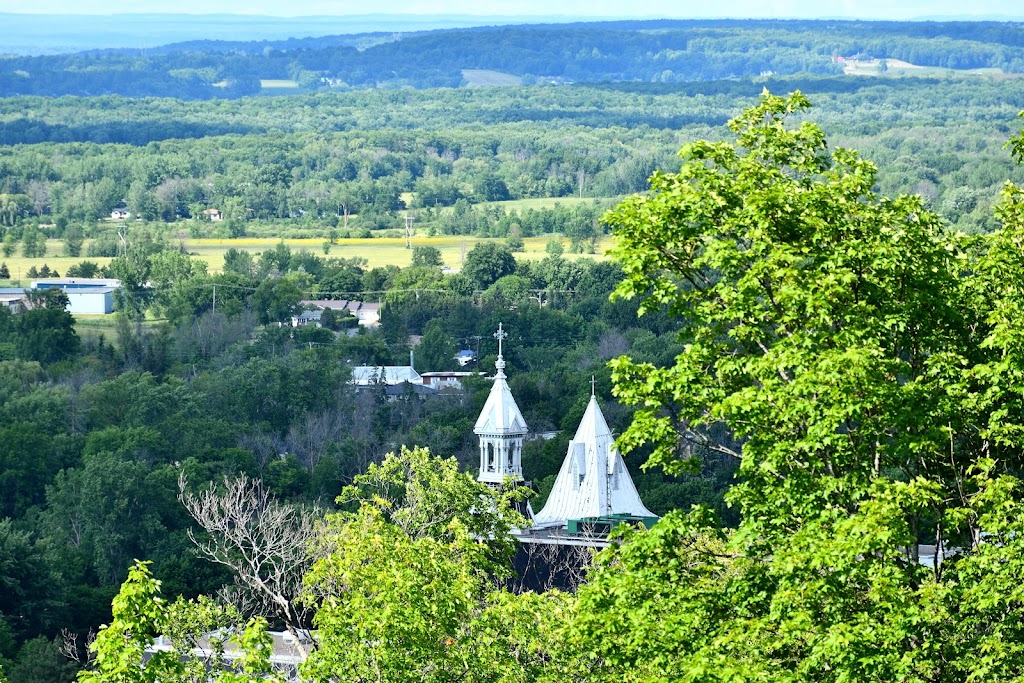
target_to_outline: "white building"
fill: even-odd
[[[18,288],[2,288],[0,291],[0,305],[4,306],[13,314],[18,314],[28,308],[28,301],[24,289]]]
[[[321,327],[321,320],[323,313],[323,309],[309,308],[305,308],[296,315],[292,316],[291,321],[291,326],[295,328],[305,326],[312,325],[317,327]]]
[[[463,389],[463,381],[467,378],[483,374],[483,373],[464,371],[434,371],[421,373],[423,384],[440,390],[453,390],[458,391]]]
[[[108,314],[114,311],[114,292],[121,287],[121,282],[116,279],[88,278],[49,278],[32,281],[31,285],[32,289],[61,289],[67,296],[69,300],[68,312],[75,314]]]
[[[143,651],[143,667],[157,653],[170,652],[186,660],[196,660],[204,663],[208,669],[215,669],[220,665],[234,670],[245,653],[243,649],[227,638],[228,633],[220,631],[205,634],[189,649],[184,649],[180,643],[176,643],[162,634]],[[298,671],[300,664],[307,659],[314,646],[313,639],[309,633],[302,633],[298,639],[291,632],[269,631],[271,638],[271,648],[269,656],[269,663],[273,672],[289,683],[301,680]]]

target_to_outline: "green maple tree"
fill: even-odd
[[[615,253],[627,275],[617,294],[643,297],[642,311],[665,306],[679,319],[684,350],[667,369],[620,358],[612,363],[617,396],[639,409],[619,443],[627,451],[649,443],[654,449],[647,465],[683,472],[711,451],[739,459],[738,480],[727,499],[743,513],[739,527],[721,531],[705,511],[677,512],[600,558],[598,569],[580,592],[570,642],[590,645],[594,680],[777,681],[884,681],[1019,680],[1023,673],[1020,589],[1012,578],[1024,572],[1019,546],[1024,533],[1020,511],[1024,361],[1022,336],[1024,203],[1019,188],[1007,186],[999,213],[1004,228],[992,237],[970,239],[952,232],[915,197],[884,198],[874,194],[875,167],[852,151],[829,147],[822,130],[810,122],[788,123],[810,106],[800,92],[781,98],[765,93],[759,103],[729,123],[735,141],[684,146],[680,173],[653,175],[650,193],[628,199],[607,217],[619,240]],[[931,541],[945,561],[920,562],[919,545]]]

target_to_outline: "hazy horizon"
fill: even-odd
[[[366,3],[349,0],[294,0],[285,7],[280,2],[268,0],[151,0],[141,3],[136,0],[94,0],[84,5],[78,0],[38,0],[26,8],[24,0],[0,0],[0,13],[36,15],[106,16],[126,14],[217,15],[290,18],[398,15],[486,17],[563,18],[696,18],[833,18],[906,20],[943,17],[963,19],[1020,16],[1024,15],[1019,3],[1006,0],[978,0],[968,6],[952,0],[906,0],[898,4],[883,0],[842,0],[824,5],[816,0],[728,0],[680,9],[678,2],[648,2],[638,11],[636,3],[619,0],[561,0],[554,11],[549,1],[529,0],[514,2],[499,0],[482,5],[476,0],[383,0],[376,5],[375,12],[366,12]]]

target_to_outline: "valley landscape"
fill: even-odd
[[[154,3],[151,14],[0,14],[11,30],[0,50],[0,564],[0,682],[179,681],[1010,681],[1024,675],[1020,544],[1024,544],[1021,315],[1024,304],[1024,21],[975,17],[921,21],[870,18],[661,18],[656,8],[553,15],[540,8],[491,15],[392,12],[295,16],[166,14]]]

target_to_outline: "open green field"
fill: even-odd
[[[497,71],[485,70],[463,69],[462,74],[467,81],[466,86],[471,87],[500,86],[517,86],[522,85],[522,78],[515,75]]]
[[[524,199],[490,202],[482,202],[476,206],[483,207],[500,207],[508,211],[515,210],[520,212],[532,209],[538,209],[551,208],[559,205],[571,207],[582,204],[591,204],[595,202],[595,198],[591,197],[541,197]],[[616,198],[600,198],[596,200],[602,203],[609,203],[621,201],[621,197]]]
[[[47,243],[46,256],[27,258],[20,255],[20,247],[18,255],[7,257],[0,256],[0,262],[7,264],[12,283],[23,279],[27,285],[28,279],[26,273],[33,265],[39,270],[45,263],[51,270],[56,269],[61,276],[65,275],[67,268],[82,261],[87,260],[95,262],[102,266],[106,265],[112,259],[99,257],[62,257],[64,245],[62,240],[49,239]]]
[[[406,267],[411,264],[412,250],[406,249],[405,238],[340,239],[330,250],[329,257],[366,258],[369,267],[392,265]],[[270,238],[240,238],[236,239],[194,239],[185,241],[186,250],[208,263],[210,272],[220,272],[223,268],[223,255],[230,248],[256,253],[274,248],[281,240]],[[465,254],[479,242],[488,240],[472,237],[436,236],[415,235],[412,239],[412,246],[433,246],[439,250],[446,265],[459,269]],[[534,237],[524,239],[524,250],[515,254],[517,258],[541,259],[546,256],[545,247],[550,237]],[[294,250],[304,249],[322,255],[323,239],[288,239],[283,242]],[[595,255],[576,255],[566,254],[566,258],[605,258],[604,254],[612,244],[609,236],[599,244]],[[562,239],[564,247],[568,248],[569,240]],[[501,244],[505,240],[491,240]]]

